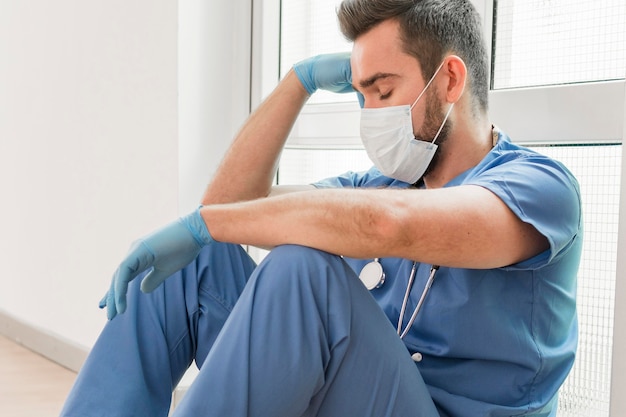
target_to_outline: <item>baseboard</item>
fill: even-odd
[[[53,333],[32,325],[20,320],[0,309],[0,334],[33,351],[55,362],[64,367],[76,372],[80,369],[88,354],[88,349]]]
[[[36,326],[31,325],[20,320],[0,309],[0,334],[38,354],[45,357],[66,368],[75,372],[79,371],[87,357],[89,350],[64,338]],[[171,413],[175,409],[182,399],[198,372],[194,365],[187,372],[172,394]]]

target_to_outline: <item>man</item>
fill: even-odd
[[[175,416],[554,416],[558,391],[573,362],[577,338],[575,292],[582,237],[578,184],[561,164],[516,145],[490,124],[487,114],[487,65],[479,18],[468,0],[345,0],[337,11],[343,33],[355,43],[350,57],[341,54],[316,57],[297,64],[241,129],[204,195],[200,209],[138,241],[118,269],[101,306],[107,308],[110,319],[79,376],[64,409],[63,416],[166,416],[172,389],[194,359],[201,369]],[[363,173],[352,173],[305,187],[271,187],[277,163],[291,126],[308,97],[319,87],[337,92],[357,91],[363,104],[361,130],[364,146],[377,167]],[[257,268],[238,243],[274,248]],[[369,293],[357,276],[362,269],[374,288]]]

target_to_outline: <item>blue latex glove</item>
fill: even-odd
[[[352,77],[349,52],[319,55],[309,58],[299,62],[294,65],[294,70],[301,83],[309,94],[313,94],[318,89],[326,90],[337,93],[346,93],[355,92],[352,86]],[[357,96],[361,109],[364,105],[364,98],[361,94],[357,92]]]
[[[114,274],[109,291],[100,302],[100,308],[107,307],[107,316],[110,320],[126,310],[126,296],[128,285],[136,276],[152,267],[152,270],[143,278],[140,289],[144,292],[150,292],[160,285],[164,280],[193,261],[204,246],[210,244],[213,240],[200,214],[199,208],[189,215],[182,217],[151,234],[136,241]]]
[[[350,62],[350,52],[341,53],[318,55],[299,62],[294,65],[294,70],[299,79],[308,93],[312,94],[318,89],[322,89],[337,93],[347,93],[356,91],[352,87],[352,78]]]

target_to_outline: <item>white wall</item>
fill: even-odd
[[[177,3],[142,0],[55,0],[4,1],[0,6],[0,188],[2,195],[0,210],[0,309],[20,320],[84,346],[91,346],[105,319],[105,314],[96,307],[107,288],[111,274],[132,240],[176,216],[178,188],[177,130]]]
[[[186,213],[196,208],[207,183],[235,134],[249,113],[250,105],[252,9],[252,0],[207,1],[203,0],[179,0],[179,61],[180,181],[180,193],[179,200],[181,213]]]
[[[84,348],[90,348],[105,321],[105,313],[96,306],[108,287],[111,275],[133,240],[147,233],[195,207],[201,193],[236,130],[249,111],[251,1],[209,2],[194,0],[155,2],[147,0],[58,0],[0,2],[0,268],[0,313]]]

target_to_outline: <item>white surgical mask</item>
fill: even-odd
[[[378,108],[367,108],[361,109],[360,135],[363,143],[369,157],[383,175],[408,183],[414,183],[421,178],[431,162],[438,147],[435,142],[442,130],[452,110],[454,103],[452,103],[438,131],[431,142],[414,139],[411,111],[418,102],[443,66],[442,62],[415,101],[411,106],[407,105]]]

